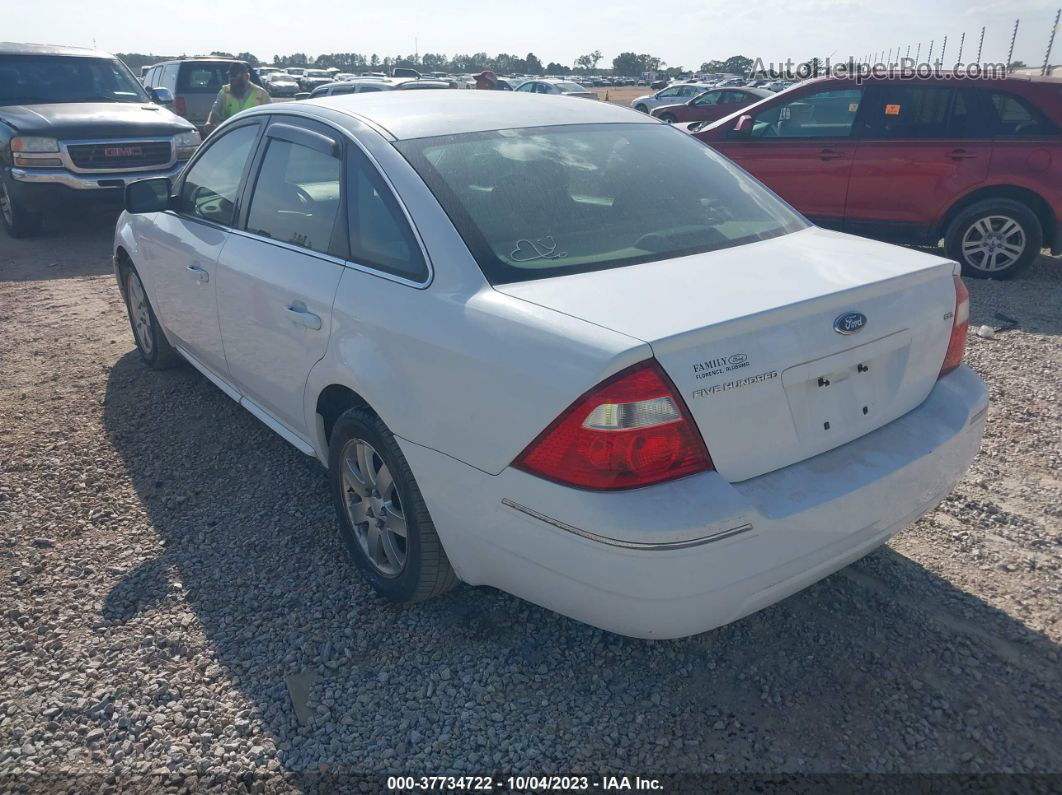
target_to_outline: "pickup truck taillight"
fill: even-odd
[[[714,468],[707,449],[680,395],[654,358],[632,366],[607,379],[579,398],[534,440],[513,463],[515,467],[562,484],[588,489],[607,490],[636,488]]]
[[[175,100],[175,110],[178,115],[182,116],[186,116],[186,102],[184,96],[177,96]]]
[[[952,330],[945,358],[938,377],[942,377],[957,368],[962,362],[967,340],[969,324],[969,296],[968,291],[958,274],[953,275],[956,296]]]

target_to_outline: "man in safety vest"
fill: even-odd
[[[242,111],[260,105],[269,104],[271,100],[267,91],[251,82],[248,65],[242,62],[234,62],[229,69],[229,83],[220,89],[207,121],[206,128],[209,132],[220,123]]]

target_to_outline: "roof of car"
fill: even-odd
[[[600,123],[635,123],[660,124],[657,119],[617,105],[568,97],[509,92],[453,90],[449,91],[392,91],[316,98],[299,103],[301,107],[318,105],[350,114],[385,130],[398,140],[515,128]]]
[[[58,45],[6,42],[0,42],[0,54],[9,55],[55,55],[112,58],[111,54],[103,51],[86,48]]]

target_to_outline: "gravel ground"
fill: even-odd
[[[37,241],[0,241],[0,789],[51,789],[77,775],[127,787],[243,785],[272,791],[306,788],[344,772],[838,772],[1062,772],[1062,458],[1059,408],[1062,403],[1062,261],[1045,258],[1016,283],[970,282],[974,325],[1003,326],[997,312],[1018,320],[1018,329],[970,340],[968,360],[990,383],[992,402],[985,445],[972,470],[942,506],[882,549],[794,597],[722,629],[682,641],[648,642],[612,636],[493,590],[463,586],[440,600],[408,609],[381,602],[363,585],[342,552],[322,469],[269,431],[189,367],[154,374],[139,364],[109,264],[111,214],[67,220]]]

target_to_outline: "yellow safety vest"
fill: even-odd
[[[224,119],[228,119],[240,112],[249,108],[264,104],[261,100],[258,87],[252,84],[248,85],[248,92],[241,102],[232,92],[229,84],[225,84],[221,89],[223,94],[224,100],[222,104],[224,115]]]

